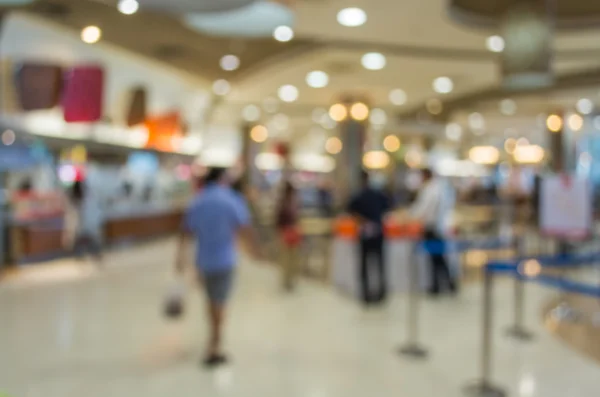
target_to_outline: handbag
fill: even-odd
[[[182,317],[185,311],[185,283],[183,278],[179,278],[174,281],[172,285],[168,291],[164,302],[163,311],[166,318],[171,319],[178,319]]]

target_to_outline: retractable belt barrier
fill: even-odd
[[[565,254],[553,256],[525,257],[509,261],[496,261],[488,263],[485,268],[485,276],[482,309],[482,332],[481,363],[480,377],[478,381],[468,386],[466,390],[469,395],[479,397],[502,397],[506,395],[505,391],[492,383],[491,379],[493,326],[493,283],[494,275],[501,274],[515,277],[516,280],[533,282],[565,292],[597,298],[600,298],[600,286],[596,286],[577,281],[565,279],[565,277],[541,273],[545,269],[575,269],[587,265],[597,266],[598,261],[600,261],[600,252],[585,254]],[[523,304],[522,300],[517,303],[521,306],[518,311],[523,312],[522,308]]]

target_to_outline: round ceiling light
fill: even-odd
[[[485,128],[485,120],[482,114],[477,112],[476,112],[469,114],[468,119],[469,127],[474,130],[481,130]]]
[[[348,112],[347,107],[342,104],[335,104],[331,106],[329,110],[329,114],[330,118],[336,122],[338,122],[342,121],[347,118],[348,114]]]
[[[291,103],[297,100],[299,95],[298,89],[294,86],[289,84],[287,85],[281,86],[278,90],[278,95],[281,100],[285,102]]]
[[[374,125],[376,125],[381,126],[386,124],[387,122],[387,115],[386,113],[383,109],[377,108],[371,110],[371,115],[370,113],[369,121]]]
[[[444,76],[436,78],[433,82],[433,89],[438,93],[443,94],[447,94],[453,91],[454,87],[454,85],[453,80],[448,77]]]
[[[329,75],[322,71],[312,71],[306,75],[306,82],[310,87],[315,88],[321,88],[326,87],[329,83]]]
[[[446,137],[450,140],[454,141],[458,141],[460,140],[462,136],[463,130],[460,124],[456,123],[450,123],[446,125],[445,131]]]
[[[284,25],[275,28],[273,32],[273,36],[277,41],[282,42],[287,42],[291,41],[294,37],[294,32],[291,27]]]
[[[293,26],[295,17],[293,10],[279,2],[246,0],[212,0],[208,2],[216,4],[238,1],[244,1],[246,6],[219,12],[206,12],[201,9],[196,10],[196,5],[202,5],[207,1],[189,0],[144,0],[144,8],[147,2],[163,3],[161,8],[168,8],[169,13],[175,13],[174,8],[178,9],[174,3],[186,1],[192,4],[189,8],[179,11],[184,14],[184,23],[192,29],[215,36],[238,37],[270,37],[277,26]]]
[[[583,98],[577,101],[576,108],[579,113],[586,115],[588,115],[592,113],[594,109],[594,103],[589,99],[587,98]]]
[[[569,127],[572,131],[577,132],[581,130],[583,126],[584,122],[583,118],[578,114],[571,114],[568,119],[568,123]]]
[[[343,147],[342,141],[337,137],[331,137],[326,140],[325,148],[327,152],[333,155],[340,153],[342,151]]]
[[[489,51],[497,53],[503,52],[505,47],[505,42],[503,38],[498,35],[494,35],[489,37],[486,39],[486,46]]]
[[[400,89],[395,89],[390,92],[389,97],[390,102],[395,105],[398,106],[404,105],[407,101],[407,95],[404,90]]]
[[[389,135],[384,139],[383,144],[384,149],[391,153],[396,152],[400,149],[401,145],[401,141],[400,140],[397,136],[393,135]]]
[[[356,103],[351,106],[350,113],[353,119],[358,121],[362,121],[366,120],[369,116],[370,111],[367,105],[361,102],[357,102],[359,103]]]
[[[561,116],[554,114],[552,114],[547,117],[546,122],[546,126],[550,132],[558,132],[562,129],[563,125],[563,120]]]
[[[137,0],[120,0],[117,7],[118,7],[119,12],[126,15],[132,15],[136,13],[139,9],[139,4]]]
[[[508,99],[503,99],[500,103],[500,111],[503,115],[510,116],[514,115],[516,113],[517,109],[517,105],[515,101],[507,98]]]
[[[222,57],[220,61],[220,65],[223,70],[228,71],[233,71],[239,68],[240,64],[240,58],[235,55],[230,54]]]
[[[242,116],[246,121],[250,122],[254,122],[259,120],[261,115],[261,112],[259,107],[255,105],[251,104],[243,108],[242,112]]]
[[[250,134],[251,139],[256,142],[259,143],[265,142],[268,138],[268,131],[266,127],[262,125],[256,125],[251,129]]]
[[[372,53],[367,53],[362,56],[361,63],[364,68],[368,70],[379,70],[383,69],[386,65],[386,58],[382,53],[370,52]]]
[[[337,15],[337,22],[343,26],[350,27],[357,27],[362,25],[366,23],[367,19],[367,15],[364,10],[356,7],[351,7],[340,10]]]
[[[438,115],[442,113],[443,109],[443,105],[441,101],[439,99],[435,98],[430,98],[426,103],[426,108],[429,113],[433,115]]]
[[[100,28],[92,25],[93,26],[88,26],[83,29],[81,33],[81,38],[85,43],[92,44],[96,43],[100,40],[102,36],[102,32]]]
[[[223,79],[218,79],[220,80],[216,80],[213,84],[213,92],[217,95],[222,96],[227,95],[230,91],[231,87],[228,81]]]

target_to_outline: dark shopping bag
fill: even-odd
[[[181,280],[176,280],[170,288],[165,299],[164,304],[163,311],[166,318],[171,319],[178,319],[182,317],[185,312],[185,288],[184,279],[179,279]]]

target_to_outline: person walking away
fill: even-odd
[[[295,288],[299,274],[300,266],[298,252],[298,247],[301,241],[301,235],[299,227],[299,209],[298,196],[295,188],[290,182],[286,182],[284,188],[277,212],[276,225],[280,240],[281,254],[280,261],[282,268],[282,279],[284,290],[291,291]]]
[[[73,252],[75,256],[82,258],[87,254],[93,256],[99,264],[102,260],[101,233],[102,227],[102,219],[101,210],[99,204],[89,192],[81,181],[75,181],[68,192],[68,199],[65,207],[65,211],[63,235],[63,246],[69,251]]]
[[[369,175],[364,171],[361,176],[362,182],[361,190],[351,199],[348,210],[350,214],[354,216],[359,223],[360,239],[360,260],[359,281],[364,304],[383,303],[387,295],[387,284],[385,266],[383,224],[384,215],[391,209],[390,199],[384,194],[382,190],[369,184]],[[379,284],[375,291],[370,291],[372,272],[373,268],[377,272]]]
[[[226,308],[234,281],[234,275],[238,260],[236,241],[238,236],[244,239],[250,249],[257,249],[250,224],[250,217],[247,205],[242,196],[235,194],[226,181],[226,170],[222,168],[212,168],[206,175],[204,188],[195,197],[187,209],[184,218],[183,232],[180,239],[176,260],[176,272],[183,273],[185,253],[190,235],[194,237],[196,244],[196,266],[206,294],[209,320],[209,339],[203,364],[209,368],[226,363],[227,358],[222,349],[222,332]]]
[[[431,280],[429,290],[430,295],[434,296],[439,295],[443,280],[447,283],[448,289],[454,294],[457,290],[457,283],[449,268],[448,263],[445,257],[446,245],[444,238],[449,220],[454,206],[453,194],[447,190],[448,187],[444,181],[436,177],[430,169],[422,169],[422,185],[419,191],[415,202],[410,211],[412,217],[423,224],[425,245],[430,258],[430,268]]]

